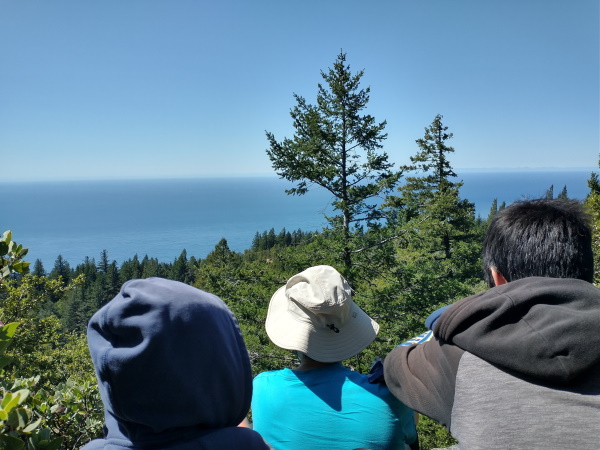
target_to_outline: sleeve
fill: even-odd
[[[464,350],[439,340],[435,339],[422,343],[409,346],[397,347],[388,354],[384,361],[384,373],[385,381],[392,394],[410,408],[443,424],[449,429],[454,398],[457,368]]]

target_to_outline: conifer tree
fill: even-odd
[[[36,259],[34,263],[32,274],[32,275],[40,277],[45,276],[46,274],[42,261],[40,259]]]
[[[378,295],[381,300],[373,305],[373,310],[391,321],[385,326],[394,328],[399,336],[411,337],[404,334],[422,325],[424,318],[435,308],[472,293],[473,286],[481,277],[480,257],[484,223],[475,219],[474,204],[460,197],[461,182],[453,181],[457,177],[447,157],[455,151],[447,142],[453,136],[443,124],[441,115],[437,115],[430,126],[426,128],[423,138],[416,140],[418,152],[410,158],[411,164],[402,167],[406,182],[398,189],[399,195],[388,199],[387,203],[390,213],[390,227],[395,226],[395,264],[390,264],[392,273],[373,282],[381,286]],[[391,317],[389,311],[394,311],[396,315]]]
[[[494,198],[492,204],[490,208],[490,211],[488,215],[487,222],[488,226],[491,221],[493,217],[498,211],[498,205],[497,198]]]
[[[452,241],[471,234],[474,218],[474,204],[465,199],[460,198],[459,191],[464,183],[452,181],[456,176],[448,157],[455,149],[446,143],[454,136],[442,122],[443,116],[438,114],[429,127],[425,128],[424,137],[416,140],[419,150],[416,155],[410,157],[411,164],[402,167],[403,173],[415,173],[405,177],[405,183],[399,189],[400,197],[391,197],[387,203],[396,207],[401,211],[403,223],[416,219],[421,222],[425,222],[428,226],[421,226],[420,230],[428,230],[430,237],[428,244],[433,246],[431,250],[440,254],[442,258],[449,259],[452,255]]]
[[[50,273],[49,277],[52,279],[56,279],[61,276],[64,284],[66,284],[70,281],[71,277],[71,271],[70,266],[67,260],[66,261],[60,253],[55,261],[54,267]]]
[[[559,199],[563,199],[565,200],[569,198],[568,195],[567,190],[567,186],[565,185],[562,190],[557,197]]]
[[[387,122],[376,123],[374,117],[363,113],[369,100],[370,88],[360,88],[360,81],[365,71],[352,74],[346,60],[346,54],[340,52],[332,67],[326,72],[320,71],[325,84],[318,84],[317,104],[310,104],[301,96],[293,94],[297,104],[290,112],[295,130],[294,136],[279,142],[272,133],[266,133],[270,146],[267,152],[275,171],[280,177],[295,183],[294,188],[285,191],[289,194],[305,194],[313,184],[329,191],[335,200],[331,204],[340,214],[330,219],[332,224],[341,231],[342,241],[341,250],[343,263],[348,273],[352,265],[352,231],[357,224],[365,221],[369,223],[381,217],[375,201],[376,197],[390,192],[400,178],[400,172],[393,171],[386,152],[379,152],[387,135],[384,131]]]
[[[108,258],[108,253],[106,249],[103,249],[101,253],[100,260],[98,264],[98,270],[104,274],[106,274],[108,270],[109,263]]]
[[[174,261],[171,268],[170,279],[187,283],[191,282],[191,277],[188,270],[188,265],[187,252],[184,248],[179,257]]]

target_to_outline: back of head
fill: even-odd
[[[88,326],[88,342],[99,382],[100,393],[105,406],[109,437],[124,433],[125,438],[142,442],[161,434],[167,439],[178,437],[187,426],[191,430],[211,430],[237,426],[249,410],[252,388],[252,376],[248,354],[235,318],[229,309],[218,297],[179,282],[157,278],[142,280],[132,280],[125,283],[116,297],[94,314]],[[177,430],[173,436],[169,436],[169,430]]]
[[[573,278],[592,282],[594,274],[592,244],[592,235],[589,219],[580,202],[574,200],[552,199],[540,199],[536,200],[517,202],[500,211],[493,217],[484,240],[483,263],[486,280],[490,286],[494,285],[490,270],[491,266],[509,282],[532,276],[563,278]]]

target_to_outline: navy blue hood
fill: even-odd
[[[150,278],[143,280],[132,280],[125,283],[116,297],[94,314],[88,325],[88,343],[99,383],[100,393],[105,407],[106,439],[94,441],[86,448],[206,448],[197,441],[216,433],[222,437],[224,428],[232,427],[225,435],[226,442],[237,435],[244,441],[255,441],[259,436],[251,430],[236,427],[249,411],[252,392],[252,376],[248,354],[237,322],[230,310],[218,297],[182,283],[158,278]],[[240,445],[239,448],[262,448],[258,447]]]

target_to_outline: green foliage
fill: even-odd
[[[0,448],[53,449],[76,449],[89,440],[100,435],[103,421],[103,412],[86,343],[85,336],[71,333],[62,335],[60,321],[53,315],[40,317],[44,304],[52,303],[51,298],[59,298],[83,280],[79,277],[65,287],[61,278],[54,280],[48,278],[25,275],[21,280],[13,280],[6,284],[0,310],[0,317],[4,320],[18,320],[20,324],[13,322],[0,329],[0,368],[4,368],[0,385],[0,392],[3,397],[0,413]],[[4,352],[14,336],[14,341],[6,357]]]
[[[594,255],[594,282],[596,285],[600,285],[600,182],[597,173],[592,173],[588,181],[588,185],[590,188],[590,193],[585,201],[585,206],[591,217],[591,222],[593,234],[593,238],[592,243]]]
[[[67,375],[64,370],[65,359],[71,354],[63,352],[62,347],[69,342],[69,336],[64,334],[60,321],[54,314],[48,314],[54,306],[53,299],[59,299],[82,282],[82,278],[76,278],[69,285],[64,285],[61,279],[54,280],[44,277],[26,275],[20,280],[13,280],[6,284],[0,303],[0,319],[4,322],[19,322],[20,325],[13,343],[7,353],[12,357],[11,363],[6,367],[6,371],[13,376],[28,377],[41,376],[42,384],[46,386],[65,380]]]
[[[50,389],[39,388],[39,377],[19,378],[13,381],[9,389],[3,383],[0,387],[3,392],[16,392],[12,396],[14,403],[14,395],[20,393],[21,407],[24,411],[20,412],[22,418],[37,419],[28,426],[22,429],[21,435],[26,435],[26,446],[20,448],[52,448],[77,449],[87,442],[102,435],[103,417],[103,409],[97,388],[96,381],[93,377],[78,383],[70,379]],[[3,416],[0,410],[0,418]],[[22,441],[24,436],[19,437]]]
[[[286,138],[279,143],[271,132],[266,133],[270,146],[267,152],[275,171],[280,177],[295,183],[295,187],[285,192],[289,194],[305,194],[313,184],[330,191],[334,199],[332,206],[341,214],[331,219],[333,225],[340,228],[342,259],[346,273],[352,268],[351,228],[359,222],[371,223],[381,218],[376,202],[377,197],[391,191],[400,177],[400,172],[394,172],[385,152],[378,152],[387,136],[384,132],[386,122],[377,123],[371,115],[361,115],[368,103],[370,88],[361,89],[359,86],[364,70],[352,75],[344,53],[340,53],[328,73],[320,72],[326,85],[318,84],[317,105],[309,104],[303,97],[293,94],[297,104],[290,112],[295,130],[294,139]]]
[[[318,232],[304,232],[299,229],[292,232],[288,231],[284,228],[276,235],[274,228],[271,228],[268,232],[264,231],[261,233],[257,232],[254,237],[251,246],[249,250],[257,251],[264,250],[268,250],[276,246],[282,247],[293,246],[297,246],[302,243],[310,241]]]
[[[0,373],[3,379],[0,383],[0,392],[2,396],[0,402],[0,447],[10,449],[58,449],[62,443],[62,439],[55,437],[51,437],[49,430],[38,428],[42,421],[28,406],[26,402],[31,399],[31,391],[29,387],[37,382],[38,378],[28,380],[18,379],[13,382],[5,380],[3,369]],[[19,323],[10,323],[0,328],[0,367],[5,367],[10,360],[3,354],[12,339]]]
[[[366,308],[394,338],[393,343],[398,343],[424,331],[424,319],[435,309],[482,289],[482,274],[480,260],[481,246],[486,224],[474,218],[474,205],[459,196],[462,183],[451,181],[456,176],[447,157],[455,150],[446,143],[453,136],[442,123],[442,115],[437,115],[422,139],[416,140],[419,150],[411,159],[411,165],[404,166],[405,182],[398,190],[398,196],[388,198],[385,206],[389,215],[387,224],[378,231],[380,241],[387,241],[385,253],[380,252],[378,257],[370,257],[377,263],[366,264],[363,273],[369,274],[369,282],[355,287],[359,295],[366,295]],[[367,235],[374,233],[372,228]]]
[[[426,416],[420,416],[417,426],[417,432],[419,436],[420,450],[428,450],[436,448],[449,447],[458,443],[447,430],[443,426]]]
[[[40,389],[31,398],[30,406],[41,418],[45,426],[49,428],[53,434],[60,437],[63,443],[61,448],[68,449],[76,449],[91,440],[101,436],[104,420],[102,403],[98,391],[95,377],[88,374],[87,379],[77,382],[71,379],[57,385],[50,390]]]
[[[5,231],[0,239],[0,287],[8,277],[13,273],[18,273],[22,274],[28,272],[30,263],[22,261],[22,258],[28,253],[28,249],[12,240],[12,234],[10,230]]]

